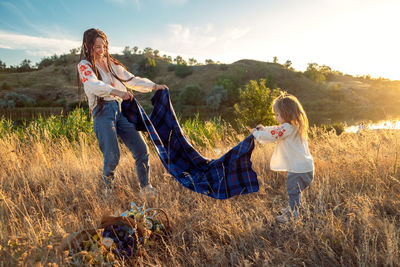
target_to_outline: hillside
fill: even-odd
[[[154,65],[148,64],[148,56],[141,54],[115,55],[131,72],[137,75],[147,77],[158,83],[163,83],[169,86],[175,107],[177,112],[189,116],[196,112],[200,113],[200,117],[207,118],[219,115],[231,122],[234,118],[232,101],[237,101],[238,89],[243,87],[249,80],[267,79],[267,83],[272,87],[278,87],[297,96],[304,105],[312,123],[329,123],[345,121],[351,122],[359,120],[373,119],[385,119],[396,117],[400,112],[398,95],[400,91],[400,81],[393,81],[382,79],[372,79],[368,77],[355,77],[335,71],[324,72],[324,81],[318,81],[305,72],[299,72],[280,64],[250,60],[242,60],[229,64],[214,64],[187,66],[185,70],[192,72],[183,77],[178,77],[175,68],[179,65],[168,63],[160,57],[151,57],[154,61]],[[2,100],[12,92],[31,98],[30,106],[62,106],[69,109],[75,106],[78,100],[76,65],[79,60],[77,55],[62,55],[46,66],[34,71],[14,73],[6,72],[0,73],[0,96]],[[232,87],[229,93],[235,96],[231,101],[222,102],[218,109],[211,111],[206,102],[207,95],[216,84],[227,85]],[[185,87],[195,85],[204,93],[197,103],[188,104],[180,99],[180,93]],[[149,106],[148,100],[150,96],[139,96],[145,107]]]

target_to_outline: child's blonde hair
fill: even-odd
[[[286,92],[282,92],[273,102],[273,108],[274,112],[278,112],[284,121],[296,126],[301,137],[305,140],[307,140],[307,133],[309,125],[307,116],[301,104],[298,99],[294,96]]]

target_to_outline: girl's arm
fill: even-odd
[[[86,61],[81,61],[78,65],[78,69],[80,76],[81,82],[83,83],[85,92],[88,94],[93,94],[97,96],[102,97],[110,96],[110,93],[115,89],[110,85],[103,82],[103,81],[99,80],[93,71],[91,65]]]
[[[269,142],[274,142],[278,140],[286,138],[289,135],[294,131],[294,127],[288,123],[283,123],[282,125],[276,126],[263,127],[259,127],[257,128],[261,130],[256,130],[252,133],[258,142],[262,143]]]

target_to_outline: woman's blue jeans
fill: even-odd
[[[136,170],[141,188],[149,184],[149,154],[147,146],[141,134],[136,130],[135,125],[129,122],[125,116],[121,113],[120,106],[117,101],[105,101],[104,103],[102,112],[99,112],[99,106],[98,105],[93,109],[94,130],[99,143],[99,146],[104,158],[103,177],[106,187],[114,178],[114,173],[120,158],[120,153],[117,138],[118,135],[131,152],[133,157],[135,160]]]

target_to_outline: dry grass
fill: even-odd
[[[150,207],[160,207],[166,210],[172,219],[173,235],[166,242],[167,249],[163,251],[149,251],[150,260],[142,259],[142,265],[185,266],[338,266],[398,266],[400,248],[400,178],[398,170],[399,132],[366,132],[359,135],[345,134],[338,136],[327,133],[319,133],[315,131],[309,145],[316,164],[316,175],[313,184],[303,194],[302,220],[292,224],[276,224],[274,217],[287,202],[285,187],[285,175],[268,171],[268,159],[272,151],[272,146],[258,146],[253,153],[252,160],[260,182],[260,192],[222,201],[209,198],[192,192],[184,188],[168,175],[155,155],[151,155],[152,171],[152,182],[160,192],[155,199],[142,199],[138,194],[138,185],[132,159],[127,150],[123,148],[117,175],[118,187],[112,200],[105,202],[100,194],[102,157],[95,141],[84,135],[75,144],[62,139],[56,142],[43,141],[22,143],[12,136],[0,138],[0,266],[67,265],[68,255],[58,252],[56,248],[65,233],[95,227],[103,213],[118,214],[126,209],[131,201]],[[234,143],[220,145],[221,153]],[[205,155],[211,157],[220,156],[210,150]]]

